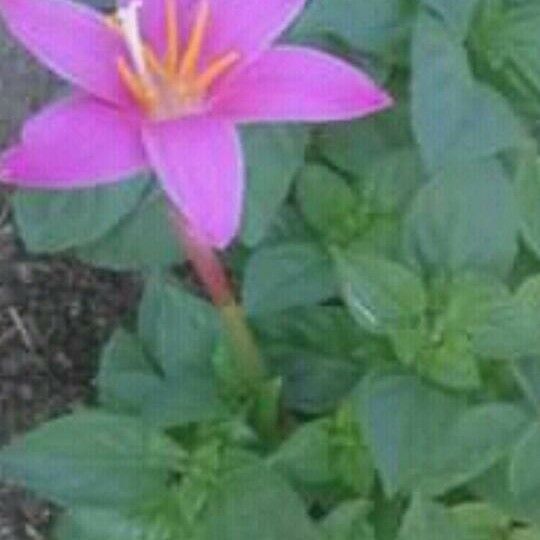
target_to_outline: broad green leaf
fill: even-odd
[[[110,540],[145,540],[151,538],[157,540],[169,540],[168,536],[156,536],[156,529],[159,534],[159,528],[144,524],[142,520],[138,520],[109,509],[77,508],[63,514],[56,525],[53,534],[54,540],[101,540],[105,539]]]
[[[484,356],[498,359],[519,361],[529,359],[535,359],[540,357],[540,334],[537,330],[540,326],[540,295],[538,285],[539,281],[537,276],[533,276],[524,282],[513,298],[503,299],[497,304],[496,303],[486,319],[474,329],[472,336],[475,349],[478,353]]]
[[[526,500],[531,507],[533,505],[540,509],[540,461],[538,457],[540,454],[540,422],[535,422],[519,442],[511,456],[509,473],[510,477],[509,483],[511,492],[519,500]]]
[[[446,165],[491,155],[519,144],[522,136],[521,126],[510,107],[501,95],[489,87],[477,82],[473,77],[462,41],[439,18],[425,9],[418,17],[413,39],[413,53],[412,112],[414,129],[425,163],[430,170],[435,171]]]
[[[471,488],[477,496],[499,508],[505,513],[517,520],[525,522],[533,521],[540,525],[540,509],[537,499],[525,497],[520,497],[518,493],[513,493],[510,487],[509,460],[506,459],[490,469],[483,474],[471,484]]]
[[[444,540],[470,540],[469,537],[443,505],[427,500],[423,496],[417,495],[413,500],[406,514],[400,531],[398,536],[398,540]]]
[[[141,414],[143,419],[153,425],[168,427],[199,421],[209,420],[226,416],[227,412],[219,396],[219,391],[212,364],[212,359],[218,343],[219,335],[219,322],[213,308],[207,303],[183,290],[179,284],[168,283],[157,276],[148,282],[140,309],[138,325],[140,337],[148,350],[164,372],[164,380],[158,392],[154,392],[145,399]]]
[[[475,63],[476,70],[487,80],[494,85],[510,99],[516,108],[534,119],[540,114],[540,59],[537,53],[540,46],[540,37],[538,30],[540,23],[540,7],[537,2],[526,0],[511,1],[501,0],[482,0],[468,41]]]
[[[384,484],[387,494],[392,495],[400,491],[421,490],[428,493],[441,494],[470,480],[479,475],[505,456],[522,431],[526,418],[520,409],[510,404],[496,403],[468,408],[463,400],[435,389],[411,377],[368,378],[362,387],[359,404],[360,419],[366,439]]]
[[[514,371],[517,381],[521,388],[525,397],[529,400],[536,410],[540,412],[540,355],[535,357],[524,357],[519,359],[514,362]]]
[[[22,482],[26,487],[40,495],[62,505],[116,507],[138,504],[149,500],[165,488],[168,476],[175,468],[180,451],[168,438],[143,426],[138,420],[129,417],[98,412],[84,411],[49,422],[0,451],[0,469],[5,477]]]
[[[97,241],[77,247],[77,255],[82,259],[94,265],[119,270],[135,270],[169,266],[182,261],[182,252],[177,238],[172,234],[168,218],[164,199],[160,192],[156,190],[146,196],[136,208],[111,230]]]
[[[391,334],[392,342],[400,360],[407,365],[414,365],[421,374],[433,381],[450,388],[465,390],[477,389],[481,383],[477,355],[477,344],[473,337],[488,321],[501,302],[508,300],[510,294],[502,283],[487,276],[468,274],[457,277],[449,282],[433,283],[429,294],[429,307],[422,325]]]
[[[286,197],[295,175],[304,162],[305,149],[308,142],[308,129],[301,126],[254,126],[243,129],[243,145],[246,157],[247,169],[247,193],[244,224],[241,236],[245,244],[252,247],[259,243],[264,237]]]
[[[332,511],[323,521],[321,527],[328,540],[375,540],[375,535],[373,529],[368,520],[368,516],[371,509],[369,502],[360,500],[345,502]]]
[[[272,540],[321,540],[321,536],[309,517],[302,501],[283,479],[263,465],[242,467],[230,472],[223,477],[209,501],[204,521],[205,533],[201,536],[205,540]]]
[[[365,174],[357,181],[357,188],[361,193],[364,201],[370,212],[376,215],[402,213],[403,210],[426,179],[421,160],[416,148],[411,146],[392,149],[376,160],[366,169]]]
[[[131,180],[112,185],[73,191],[38,191],[18,190],[13,199],[16,221],[21,235],[27,248],[31,251],[39,253],[59,252],[95,241],[107,233],[134,209],[149,186],[148,178],[135,178]]]
[[[540,258],[540,160],[536,155],[536,150],[533,157],[524,157],[518,175],[516,183],[516,189],[521,225],[521,231],[524,239],[530,249]]]
[[[265,357],[269,358],[269,364],[284,379],[284,398],[289,407],[309,413],[318,413],[331,410],[350,392],[371,362],[380,364],[385,354],[389,354],[387,347],[367,335],[355,323],[344,309],[336,307],[319,307],[292,310],[276,316],[265,317],[258,322],[257,327]]]
[[[504,276],[512,266],[517,250],[518,215],[512,190],[501,166],[494,160],[479,160],[453,166],[440,173],[419,191],[405,219],[404,234],[404,245],[408,260],[419,265],[425,270],[434,274],[455,274],[465,271],[478,271]]]
[[[123,330],[117,330],[103,351],[97,381],[99,396],[99,401],[105,408],[115,411],[130,413],[140,413],[145,403],[154,393],[158,393],[163,382],[146,357],[141,344],[136,337]]]
[[[319,497],[327,499],[369,495],[374,482],[374,472],[373,465],[356,423],[351,420],[349,409],[345,406],[333,417],[307,423],[297,429],[278,449],[270,458],[269,463],[283,474],[302,493],[315,498]]]
[[[316,492],[327,492],[337,487],[336,471],[333,469],[330,442],[330,436],[331,420],[324,419],[305,424],[292,434],[278,449],[270,458],[269,464],[284,475],[299,491]]]
[[[451,513],[454,518],[467,533],[470,540],[494,540],[498,538],[511,538],[512,521],[510,517],[494,507],[482,502],[467,502],[452,508]]]
[[[168,281],[157,275],[147,282],[139,312],[138,327],[139,335],[151,354],[159,364],[168,379],[182,379],[189,370],[207,374],[211,373],[211,359],[219,340],[219,322],[216,314],[211,305],[187,292],[178,282]]]
[[[318,41],[329,34],[343,39],[352,46],[361,50],[372,52],[385,52],[405,36],[409,25],[412,12],[412,5],[411,1],[395,0],[387,0],[376,2],[369,0],[334,0],[331,4],[324,0],[313,0],[309,5],[293,29],[290,36],[294,41]]]
[[[411,271],[397,263],[367,255],[360,251],[350,249],[344,252],[336,252],[337,267],[343,296],[351,314],[363,329],[380,335],[402,327],[408,327],[413,324],[417,324],[426,307],[426,298],[422,281]]]
[[[301,242],[292,242],[261,248],[254,253],[249,260],[245,272],[243,291],[243,296],[247,311],[251,315],[261,315],[285,310],[289,308],[319,303],[336,295],[337,289],[331,263],[329,258],[320,246],[315,243]]]
[[[422,4],[435,12],[444,19],[445,23],[461,38],[465,38],[473,17],[475,11],[480,0],[456,0],[449,2],[442,0],[421,0]]]
[[[323,157],[339,168],[353,176],[358,177],[367,172],[374,163],[383,161],[389,151],[404,147],[410,147],[413,141],[413,136],[411,132],[408,107],[400,104],[389,110],[373,116],[353,122],[328,124],[321,128],[316,139],[316,147]]]
[[[367,219],[366,210],[359,197],[346,182],[342,176],[321,165],[307,165],[300,173],[297,184],[297,192],[298,202],[306,222],[326,240],[331,243],[344,244],[351,240],[365,228]]]

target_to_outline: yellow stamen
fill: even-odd
[[[178,22],[178,13],[176,0],[166,0],[166,18],[167,40],[167,51],[165,59],[165,64],[167,71],[171,74],[175,73],[178,65],[179,49],[179,39],[180,41]]]
[[[209,20],[210,12],[210,6],[208,0],[202,0],[196,19],[182,63],[180,71],[180,76],[184,78],[192,76],[195,73],[201,52],[202,46]]]
[[[156,75],[166,80],[171,80],[172,76],[167,69],[162,63],[154,52],[149,46],[144,46],[144,56],[150,70]]]
[[[196,85],[200,91],[206,91],[212,84],[216,80],[234,64],[239,60],[240,54],[234,51],[232,51],[224,55],[213,61],[201,75],[197,78]]]
[[[123,82],[134,98],[141,106],[147,110],[151,110],[154,104],[155,98],[152,92],[136,74],[130,67],[127,62],[122,56],[117,59],[117,66],[119,74]]]

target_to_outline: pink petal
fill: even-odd
[[[249,61],[272,44],[284,31],[300,13],[305,6],[306,0],[209,0],[211,5],[211,19],[209,37],[206,52],[209,58],[234,50],[240,53],[245,61]],[[184,4],[193,5],[193,0],[182,0]]]
[[[25,125],[21,143],[8,150],[0,159],[0,168],[3,180],[21,187],[64,189],[86,187],[114,181],[137,172],[147,165],[139,124],[135,119],[104,103],[85,96],[75,96],[60,101],[37,115]]]
[[[0,12],[14,36],[34,55],[49,68],[64,78],[90,93],[102,98],[119,103],[126,101],[127,94],[118,76],[116,65],[116,60],[125,50],[120,36],[106,26],[104,17],[97,12],[78,4],[65,0],[0,0]]]
[[[244,180],[243,163],[238,136],[233,126],[228,123],[203,117],[188,117],[177,121],[146,125],[144,129],[144,138],[150,159],[172,203],[176,205],[193,230],[216,248],[224,248],[231,242],[238,230],[241,218]]]
[[[253,64],[242,71],[215,97],[212,108],[214,114],[236,121],[249,122],[272,121],[293,121],[316,122],[353,119],[362,117],[389,107],[393,102],[390,96],[376,85],[368,76],[356,68],[330,55],[307,48],[297,47],[277,47],[260,56]]]
[[[184,47],[189,37],[202,2],[208,1],[210,5],[210,22],[203,44],[200,65],[201,69],[215,58],[234,50],[242,56],[237,68],[243,66],[268,47],[285,30],[304,7],[306,0],[177,0],[178,21]],[[165,51],[166,38],[165,31],[165,18],[166,0],[142,0],[142,26],[145,37],[160,54]],[[121,0],[125,3],[133,0]]]

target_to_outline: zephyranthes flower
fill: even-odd
[[[11,32],[44,64],[77,87],[75,92],[26,122],[20,143],[8,150],[1,159],[4,180],[22,187],[62,189],[92,186],[112,182],[148,168],[154,169],[166,193],[193,229],[215,247],[227,247],[240,224],[244,185],[243,159],[235,126],[239,123],[289,121],[314,122],[357,118],[390,106],[392,100],[364,74],[341,60],[309,48],[272,44],[303,8],[306,0],[124,0],[112,18],[66,0],[0,0],[0,10]]]

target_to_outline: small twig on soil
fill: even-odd
[[[30,333],[26,327],[23,320],[14,306],[10,306],[7,311],[12,321],[20,335],[23,342],[26,347],[30,352],[35,353],[35,348],[34,343],[32,337]]]

